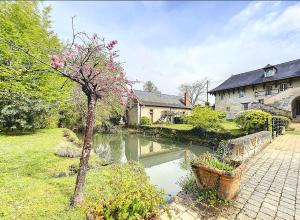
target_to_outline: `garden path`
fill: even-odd
[[[296,135],[286,134],[277,138],[260,153],[252,158],[247,164],[246,171],[242,179],[241,192],[235,201],[230,205],[226,207],[221,207],[217,208],[198,203],[192,197],[182,193],[177,196],[171,206],[175,210],[171,212],[174,219],[185,219],[183,220],[198,219],[262,219],[266,220],[271,219],[300,219],[300,135]],[[161,219],[168,219],[165,213]]]

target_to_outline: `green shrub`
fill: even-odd
[[[227,204],[230,202],[229,201],[219,198],[217,194],[217,190],[215,188],[209,189],[203,189],[197,186],[196,177],[191,173],[184,178],[179,181],[179,185],[181,186],[183,191],[192,195],[197,198],[198,201],[207,203],[211,205],[222,205]]]
[[[225,117],[225,113],[216,111],[206,107],[197,106],[192,110],[192,114],[189,116],[185,116],[184,119],[185,123],[190,124],[196,127],[200,127],[205,129],[208,130],[218,130],[222,129],[221,123],[222,123]]]
[[[266,126],[268,118],[271,117],[271,114],[260,110],[246,110],[248,111],[243,111],[241,112],[237,115],[235,120],[238,125],[244,130],[248,133],[252,133],[262,131],[266,129]]]
[[[46,102],[39,99],[35,97],[31,97],[26,95],[22,93],[16,94],[11,94],[6,97],[1,98],[0,103],[0,127],[7,131],[34,131],[35,129],[44,128],[47,126],[47,118],[49,114],[49,106]]]
[[[192,165],[199,165],[199,164],[208,166],[214,168],[215,168],[226,171],[231,171],[235,169],[234,167],[229,165],[225,163],[223,163],[217,159],[211,154],[208,152],[205,153],[193,159],[191,162]]]
[[[143,125],[150,125],[151,123],[149,118],[144,116],[140,118],[142,119],[141,120],[140,124]]]
[[[117,219],[121,220],[130,219],[159,219],[160,210],[159,207],[166,201],[163,197],[163,193],[150,183],[149,179],[146,175],[143,167],[136,163],[131,162],[126,164],[116,164],[102,169],[107,169],[107,172],[104,172],[102,178],[104,182],[100,187],[100,193],[94,198],[88,198],[86,204],[88,216],[91,216],[95,219],[111,219],[109,220]]]

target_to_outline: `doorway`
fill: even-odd
[[[296,108],[296,118],[299,114],[300,116],[300,100],[296,100],[295,106]]]

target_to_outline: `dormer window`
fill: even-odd
[[[263,68],[265,73],[265,77],[271,77],[275,75],[273,74],[275,74],[277,70],[276,67],[272,66],[269,64],[267,66]]]
[[[245,96],[245,89],[244,88],[240,88],[239,92],[239,96],[240,98]]]

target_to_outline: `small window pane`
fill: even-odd
[[[248,103],[243,103],[242,106],[243,104],[243,109],[246,110],[248,110]]]

